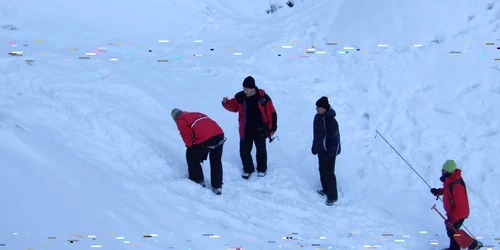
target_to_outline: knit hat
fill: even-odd
[[[329,101],[327,97],[325,96],[321,97],[321,98],[317,100],[316,105],[318,107],[324,108],[325,109],[329,109],[330,107]]]
[[[454,160],[448,160],[443,164],[442,169],[449,173],[450,173],[454,172],[457,167],[457,166]]]
[[[256,86],[254,78],[251,76],[247,76],[244,80],[242,85],[244,86],[242,87],[249,88],[256,88]]]
[[[179,109],[175,108],[171,111],[171,115],[174,121],[176,121],[178,117],[182,112],[183,114],[183,111]]]

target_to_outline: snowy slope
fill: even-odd
[[[440,165],[448,158],[455,159],[463,170],[464,178],[468,185],[471,214],[465,225],[487,245],[499,244],[493,239],[500,223],[497,161],[499,153],[500,80],[496,46],[486,46],[485,42],[497,42],[499,10],[495,3],[481,1],[462,5],[451,1],[411,3],[343,1],[296,1],[293,8],[284,7],[268,16],[269,1],[177,1],[124,1],[120,3],[93,1],[77,3],[55,0],[48,3],[0,2],[0,26],[15,25],[19,30],[0,29],[0,166],[4,166],[1,177],[0,242],[10,249],[35,248],[49,244],[57,249],[88,248],[93,244],[112,249],[129,245],[144,249],[225,249],[238,246],[253,249],[319,248],[356,249],[368,245],[379,245],[386,249],[439,249],[447,245],[443,221],[429,208],[436,203],[442,212],[441,203],[433,198],[428,187],[376,133],[380,132],[431,186],[439,186]],[[278,141],[268,144],[269,172],[265,178],[246,181],[240,178],[241,166],[238,150],[237,116],[222,109],[220,102],[224,96],[230,97],[240,90],[242,78],[253,74],[258,86],[266,90],[273,99],[278,113]],[[220,123],[228,139],[224,149],[224,194],[219,197],[187,180],[184,146],[169,111],[174,108],[204,112]],[[337,160],[336,170],[340,191],[338,206],[328,208],[315,192],[319,185],[317,160],[310,152],[315,101],[323,95],[328,96],[338,115],[342,139],[342,153]],[[87,60],[77,58],[101,47],[107,49]],[[306,54],[304,49],[312,47],[327,54]],[[7,56],[11,51],[24,51],[23,57]],[[450,55],[449,51],[462,51],[459,56]],[[209,178],[209,168],[206,162],[205,175]],[[293,48],[275,48],[290,44]],[[23,59],[35,59],[29,65]]]

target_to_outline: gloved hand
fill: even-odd
[[[313,155],[317,155],[317,152],[315,152],[313,147],[311,147],[311,152]]]
[[[439,196],[441,191],[441,189],[433,188],[429,190],[431,191],[430,192],[435,196]]]

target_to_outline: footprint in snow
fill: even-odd
[[[452,112],[448,110],[442,109],[444,108],[437,107],[433,107],[433,110],[437,112],[442,114],[446,114],[448,115],[452,114]]]
[[[497,135],[500,134],[500,129],[491,129],[484,131],[482,134],[483,137],[492,137]]]
[[[461,97],[464,95],[469,94],[474,90],[478,89],[481,85],[480,83],[475,83],[477,84],[473,84],[468,86],[464,88],[460,91],[459,90],[458,96]]]
[[[427,85],[422,85],[420,90],[417,90],[417,93],[425,93],[431,90],[437,86],[434,84],[429,84]]]
[[[26,132],[26,130],[22,127],[20,125],[16,124],[15,127],[21,130]]]
[[[365,112],[362,117],[363,121],[363,123],[361,127],[361,129],[365,130],[369,130],[369,121],[370,117],[368,113],[366,112]]]

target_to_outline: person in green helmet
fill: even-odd
[[[454,238],[454,229],[459,230],[466,218],[468,218],[470,211],[467,192],[465,183],[461,175],[462,173],[461,169],[457,168],[457,165],[454,160],[446,160],[442,167],[442,175],[440,179],[443,183],[443,188],[433,188],[430,190],[433,195],[438,196],[443,195],[443,204],[448,218],[445,222],[448,237],[450,238],[450,241],[448,250],[460,250],[460,247]],[[482,247],[482,243],[476,240],[474,240],[472,244],[467,248],[470,250],[474,250]]]

